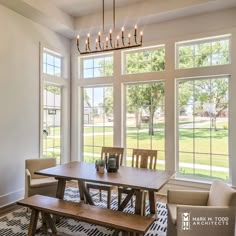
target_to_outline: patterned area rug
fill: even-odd
[[[30,214],[26,208],[22,208],[6,215],[0,218],[0,236],[26,236],[28,231],[28,226],[30,219]],[[64,218],[56,225],[58,232],[68,235],[79,236],[110,236],[114,231],[110,229],[86,223],[79,221]],[[148,231],[144,236],[166,236],[167,212],[165,204],[157,203],[158,218],[152,225]],[[65,200],[75,201],[75,202],[80,200],[78,189],[70,187],[66,189],[65,196]],[[95,191],[93,193],[94,197],[93,198],[95,205],[106,208],[106,195],[104,192],[102,195],[102,200],[100,203],[98,196]],[[111,206],[112,209],[117,209],[117,195],[112,195],[112,199]],[[127,212],[134,213],[134,208],[130,205],[128,205],[125,210]],[[44,233],[39,231],[36,236],[46,235]],[[149,211],[149,207],[146,207],[146,213],[150,212]],[[40,224],[37,225],[40,226]]]

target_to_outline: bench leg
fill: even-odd
[[[39,215],[39,211],[34,209],[32,209],[30,221],[28,233],[28,236],[34,236],[36,232],[36,229]]]
[[[45,218],[47,225],[51,230],[53,234],[56,234],[57,232],[57,230],[54,222],[52,218],[49,213],[45,213]]]

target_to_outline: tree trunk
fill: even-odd
[[[154,118],[154,110],[151,105],[151,108],[148,110],[150,110],[149,123],[149,135],[154,135],[154,126],[153,122]]]
[[[141,113],[139,108],[137,111],[136,109],[135,116],[136,124],[136,128],[140,129],[141,127]]]

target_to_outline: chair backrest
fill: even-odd
[[[235,190],[229,186],[224,182],[219,180],[215,180],[212,184],[210,189],[208,201],[207,205],[210,206],[236,206],[236,190]]]
[[[40,158],[36,159],[29,159],[25,160],[25,168],[29,170],[31,175],[31,178],[33,179],[44,178],[48,176],[37,175],[33,173],[36,171],[37,171],[48,168],[56,166],[56,158]]]
[[[117,155],[119,156],[119,160],[120,166],[122,165],[123,161],[124,148],[116,147],[102,147],[101,154],[101,159],[105,159],[105,156],[113,155]]]
[[[153,150],[139,149],[133,149],[132,158],[132,167],[142,168],[153,169],[155,170],[156,169],[157,159],[157,150]]]

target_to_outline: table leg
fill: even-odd
[[[65,189],[66,185],[66,179],[60,178],[58,179],[58,183],[56,195],[57,198],[62,199],[64,198]]]
[[[86,189],[84,181],[80,180],[78,180],[79,188],[81,191],[83,195],[86,199],[87,203],[88,201],[88,204],[92,205],[95,205],[92,199],[92,198],[87,190],[87,187]]]
[[[34,209],[32,209],[30,221],[28,233],[28,236],[34,236],[36,232],[36,229],[39,215],[39,211]]]
[[[81,188],[79,181],[78,182],[78,186],[80,194],[80,200],[83,201],[84,201],[84,194]]]
[[[128,194],[127,194],[125,198],[122,202],[118,207],[118,211],[123,211],[124,209],[127,205],[130,200],[134,194],[136,192],[134,190],[130,189]]]
[[[144,203],[144,191],[140,190],[135,190],[136,199],[135,206],[135,214],[141,215],[143,216],[145,214],[143,205]]]
[[[156,216],[157,217],[156,213],[157,215],[156,209],[155,196],[155,192],[150,190],[149,191],[148,193],[149,197],[150,210],[150,214],[152,214]]]

